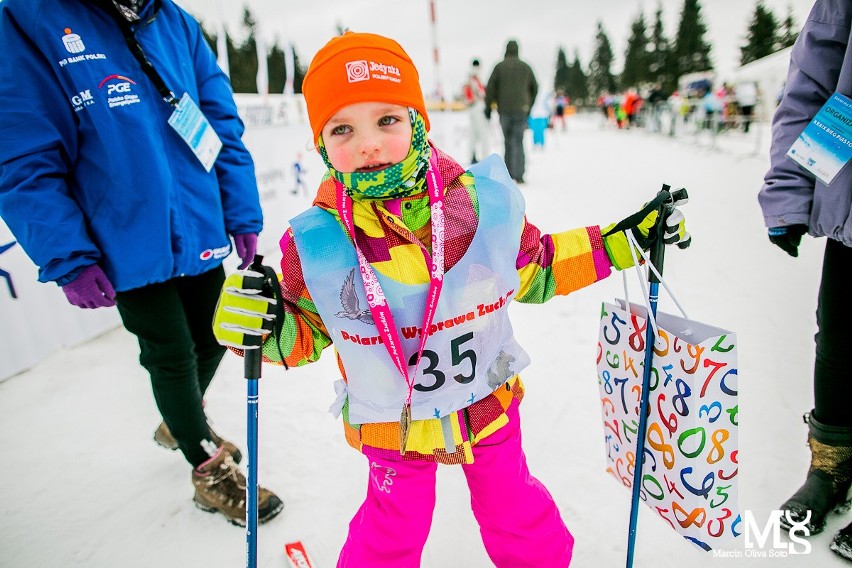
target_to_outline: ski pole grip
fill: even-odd
[[[650,251],[650,261],[656,267],[658,272],[662,274],[665,246],[663,238],[666,218],[674,208],[674,200],[670,191],[670,186],[664,183],[655,201],[659,202],[658,214],[655,225],[655,231],[656,237]],[[660,283],[656,272],[650,271],[649,278],[649,283]]]
[[[261,368],[262,358],[261,347],[250,349],[244,349],[244,375],[246,380],[257,380],[261,378]],[[256,254],[249,268],[253,271],[263,274],[263,256]]]

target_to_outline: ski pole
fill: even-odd
[[[247,471],[246,543],[247,553],[246,564],[247,568],[257,568],[258,489],[258,407],[259,399],[258,388],[261,375],[261,363],[262,359],[261,346],[256,348],[244,350],[244,375],[247,382],[247,444],[248,448]],[[256,254],[250,269],[263,275],[262,261],[263,257]]]
[[[626,564],[627,568],[632,568],[633,562],[643,466],[644,462],[645,441],[647,426],[647,413],[649,402],[649,389],[655,339],[653,327],[650,323],[650,319],[656,316],[658,297],[659,279],[652,269],[649,273],[649,311],[646,332],[643,377],[640,405],[636,455],[634,469]],[[658,207],[658,215],[655,226],[656,232],[656,238],[651,249],[650,256],[651,262],[655,267],[662,276],[665,247],[663,239],[665,226],[665,217],[672,211],[674,200],[669,192],[670,186],[664,185],[656,197],[662,201]]]

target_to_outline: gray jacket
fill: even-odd
[[[496,104],[498,112],[503,115],[512,114],[521,114],[528,115],[538,92],[538,85],[532,68],[518,57],[519,49],[517,41],[511,40],[507,44],[504,59],[496,65],[487,83],[485,105],[490,108],[492,104]]]
[[[828,236],[852,248],[852,166],[847,165],[835,178],[829,187],[798,166],[786,153],[805,127],[835,91],[852,98],[852,42],[850,38],[850,23],[852,19],[852,3],[848,0],[817,0],[793,48],[784,95],[773,119],[772,133],[771,164],[758,197],[767,227],[789,226],[795,224],[807,224],[812,236]]]

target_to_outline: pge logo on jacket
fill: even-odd
[[[102,90],[106,87],[107,102],[110,108],[125,106],[141,102],[139,96],[133,92],[133,88],[137,83],[130,78],[120,75],[114,74],[106,77],[98,84],[98,89]]]

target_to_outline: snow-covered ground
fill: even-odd
[[[671,138],[640,130],[622,131],[602,127],[597,114],[572,117],[567,132],[550,132],[544,151],[528,150],[527,184],[523,186],[529,220],[549,232],[590,224],[605,224],[631,214],[665,183],[688,188],[691,200],[684,210],[694,242],[690,249],[667,254],[664,274],[690,317],[737,332],[739,344],[740,448],[739,505],[762,521],[799,486],[809,460],[801,414],[810,408],[815,304],[823,242],[806,239],[796,260],[769,244],[755,197],[767,166],[768,127],[754,135],[726,134],[712,148],[709,139],[687,135]],[[137,346],[132,335],[119,328],[78,347],[56,353],[31,370],[0,383],[0,443],[5,455],[0,481],[0,566],[5,568],[80,567],[231,567],[244,565],[244,531],[193,507],[189,468],[180,455],[157,447],[150,438],[159,421],[145,372],[137,363]],[[522,405],[525,447],[531,470],[551,491],[576,539],[573,567],[624,565],[630,494],[607,474],[595,365],[600,302],[621,295],[622,279],[617,277],[541,306],[512,304],[514,330],[534,362],[523,375],[529,391]],[[260,479],[287,501],[283,514],[259,530],[260,567],[285,567],[283,544],[301,539],[320,568],[334,566],[348,523],[364,496],[366,480],[365,460],[345,444],[339,424],[327,412],[338,372],[331,350],[317,365],[289,371],[267,367],[260,385]],[[850,519],[832,516],[826,533],[813,538],[811,555],[783,558],[712,558],[678,536],[644,506],[639,517],[635,567],[779,565],[806,567],[848,566],[827,549],[831,536]],[[438,503],[422,563],[425,568],[490,567],[469,507],[467,489],[460,468],[439,469]],[[241,359],[227,355],[208,394],[207,407],[217,432],[245,446],[245,390]],[[433,140],[459,158],[469,156],[464,140],[465,115],[434,114]],[[281,148],[304,147],[305,126],[293,126]],[[312,184],[322,172],[316,157],[304,151]],[[310,204],[306,197],[290,197],[291,215]],[[267,218],[267,231],[281,232],[287,220]],[[663,295],[660,308],[673,313],[674,305]]]

